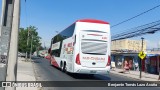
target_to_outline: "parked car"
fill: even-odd
[[[25,58],[26,57],[26,53],[18,52],[18,57],[21,57]]]
[[[25,57],[24,58],[27,56],[25,55],[27,54],[23,53],[22,52],[21,57]]]
[[[18,57],[21,57],[21,53],[19,51],[18,53]]]

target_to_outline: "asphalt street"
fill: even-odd
[[[114,74],[110,73],[109,75],[95,75],[93,76],[81,74],[80,75],[74,74],[67,74],[63,72],[61,72],[58,68],[54,68],[56,67],[50,65],[49,60],[42,58],[38,58],[34,57],[33,60],[33,64],[36,77],[36,80],[39,81],[85,81],[83,82],[88,81],[102,80],[111,81],[137,81],[134,79],[129,78],[122,76],[121,76]],[[160,90],[160,88],[154,87],[44,87],[40,89],[47,90]],[[98,85],[98,82],[97,83]]]

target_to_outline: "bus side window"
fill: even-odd
[[[57,53],[56,51],[55,56],[58,57],[58,52]]]
[[[49,54],[51,54],[51,48],[49,48],[48,51]]]

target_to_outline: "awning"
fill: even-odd
[[[156,56],[160,56],[159,54],[146,54],[146,57],[151,57]]]

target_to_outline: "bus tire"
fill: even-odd
[[[63,67],[63,72],[67,73],[66,62],[64,62]]]
[[[94,74],[89,74],[89,75],[92,79],[94,76]]]
[[[63,62],[61,60],[60,65],[60,70],[63,71]]]

